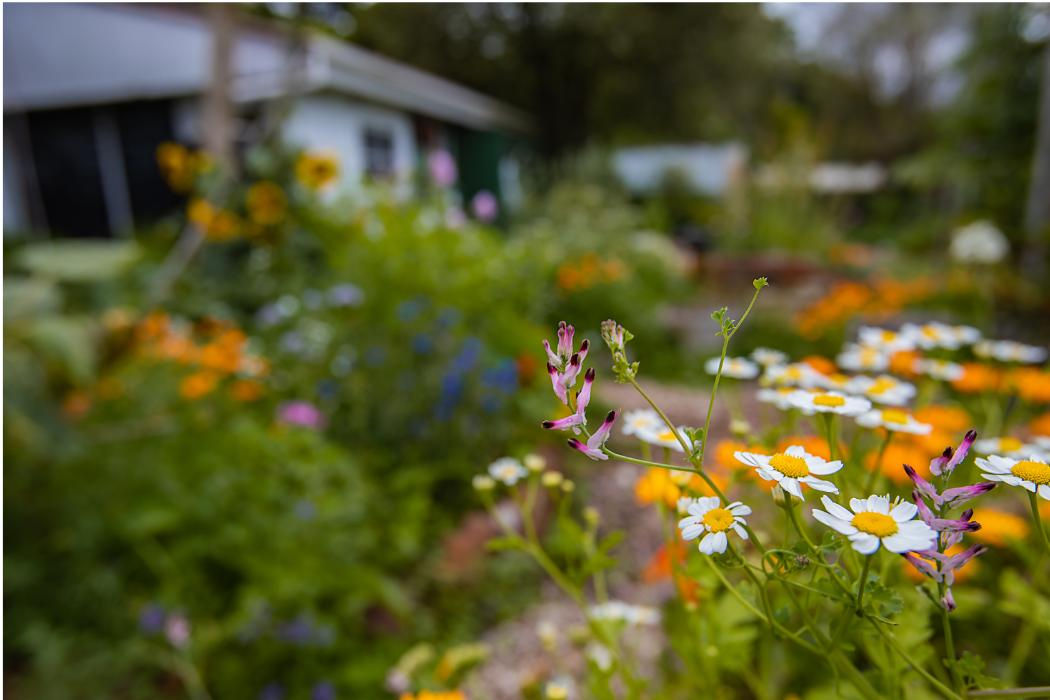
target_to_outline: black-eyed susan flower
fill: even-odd
[[[317,190],[325,188],[336,180],[339,175],[339,166],[338,159],[330,153],[316,152],[307,152],[300,155],[296,162],[295,170],[297,180],[308,189]]]
[[[287,198],[284,192],[277,184],[267,181],[263,181],[253,184],[246,193],[246,206],[249,217],[253,222],[263,226],[271,226],[279,223],[284,219],[287,208]]]
[[[823,492],[839,494],[838,488],[831,482],[816,477],[836,473],[844,466],[842,461],[829,461],[809,453],[801,445],[793,445],[772,455],[740,451],[736,452],[734,456],[739,461],[754,468],[758,476],[766,481],[775,481],[786,492],[799,499],[804,499],[801,483]]]
[[[900,553],[931,550],[937,539],[936,532],[922,520],[914,520],[919,508],[913,503],[899,501],[891,502],[889,496],[873,495],[865,499],[854,498],[850,500],[850,511],[825,496],[820,497],[825,510],[812,509],[813,517],[825,525],[846,536],[855,550],[862,554],[869,555],[875,553],[881,545],[893,553]]]
[[[714,496],[697,498],[687,506],[688,516],[680,520],[678,525],[684,540],[689,541],[703,536],[698,546],[700,552],[708,555],[724,553],[728,546],[727,532],[731,530],[744,540],[748,539],[745,516],[752,514],[751,508],[739,501],[722,506],[720,499]]]

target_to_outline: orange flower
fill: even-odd
[[[760,447],[753,447],[749,448],[745,443],[731,440],[721,440],[716,444],[713,457],[715,462],[719,467],[728,471],[747,467],[734,458],[737,451],[743,451],[763,453],[766,452]]]
[[[1018,368],[1010,371],[1006,378],[1006,386],[1017,393],[1021,398],[1030,403],[1050,403],[1050,373],[1036,368]]]
[[[712,496],[716,495],[714,491],[700,476],[683,472],[675,472],[688,478],[682,482],[690,495],[701,496]],[[717,472],[707,471],[708,478],[724,493],[728,485],[728,481],[725,476]]]
[[[1046,412],[1032,419],[1028,426],[1029,430],[1033,435],[1046,436],[1050,436],[1050,412]]]
[[[948,433],[962,433],[974,425],[971,416],[964,409],[952,406],[931,404],[915,410],[913,415],[918,421],[932,425],[934,429]]]
[[[62,402],[62,411],[68,418],[76,420],[84,416],[90,410],[92,403],[90,396],[86,392],[77,390],[69,393]]]
[[[418,694],[407,693],[403,693],[399,696],[399,700],[468,700],[464,692],[460,690],[448,691],[437,691],[421,690]]]
[[[954,569],[955,583],[961,583],[972,576],[978,571],[979,567],[976,557],[969,559],[962,567]],[[907,578],[917,583],[922,582],[928,578],[906,561],[902,559],[903,570]],[[952,556],[960,553],[966,549],[962,544],[955,544],[947,549],[945,554]],[[936,562],[932,558],[924,557],[917,552],[916,555],[928,561],[936,567]]]
[[[642,505],[646,505],[661,502],[671,508],[676,508],[678,499],[681,494],[680,488],[671,478],[668,470],[657,468],[651,468],[638,479],[635,485],[635,494],[637,502]]]
[[[211,343],[200,348],[199,355],[199,362],[202,367],[220,372],[231,373],[237,371],[241,363],[240,354],[235,346],[232,350],[227,344]]]
[[[666,544],[661,545],[651,558],[643,571],[643,581],[647,583],[655,583],[670,578],[672,571],[672,556],[674,565],[679,564],[685,560],[688,545],[677,539],[670,549]]]
[[[820,356],[812,355],[803,358],[802,361],[807,364],[815,370],[825,375],[830,375],[836,373],[836,367],[834,363],[827,358]]]
[[[892,373],[909,377],[916,375],[915,368],[916,362],[921,358],[921,354],[915,351],[899,351],[890,355],[889,362],[889,368]]]
[[[902,485],[910,481],[902,466],[907,464],[915,469],[917,473],[926,478],[930,476],[928,453],[909,443],[897,444],[891,443],[885,451],[882,458],[880,471],[895,484]],[[873,451],[866,456],[865,467],[870,471],[875,469],[875,463],[879,452]]]
[[[261,383],[254,380],[242,379],[234,382],[230,388],[231,395],[235,400],[243,402],[249,402],[254,401],[261,397],[263,392],[263,387]]]
[[[180,382],[179,391],[180,395],[184,398],[192,400],[198,399],[208,394],[214,390],[218,381],[219,377],[216,373],[208,371],[200,371],[189,375]]]
[[[1021,540],[1028,536],[1030,527],[1027,519],[1012,513],[992,508],[974,508],[973,519],[981,524],[981,529],[970,533],[973,538],[983,543],[995,546],[1005,546],[1010,540]]]
[[[952,386],[957,390],[964,393],[977,393],[996,390],[1000,386],[1001,374],[997,369],[991,366],[979,363],[963,363],[963,374],[957,379],[952,382]]]

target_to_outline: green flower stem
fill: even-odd
[[[1050,539],[1048,539],[1047,531],[1042,522],[1039,507],[1037,494],[1029,491],[1028,495],[1034,523],[1037,530],[1038,530],[1046,552],[1050,554]]]
[[[786,501],[783,507],[787,514],[792,525],[806,543],[810,550],[814,552],[818,552],[818,548],[812,540],[809,534],[798,519],[793,498],[790,494],[785,494]]]
[[[974,698],[1044,698],[1050,695],[1050,686],[1040,686],[1038,687],[1028,687],[1005,689],[993,689],[972,691],[967,694],[967,697]]]
[[[915,662],[911,655],[901,648],[893,637],[876,621],[868,617],[869,621],[884,639],[891,649],[944,696],[953,700],[958,700],[960,696],[942,683],[926,670],[919,664]]]
[[[856,600],[856,609],[857,615],[861,615],[863,610],[863,595],[867,582],[868,574],[873,554],[865,557],[863,568],[862,568],[858,582],[858,590]]]
[[[829,449],[829,455],[830,461],[836,461],[838,453],[838,444],[835,426],[836,428],[835,414],[831,413],[822,413],[821,417],[824,424],[826,437]]]
[[[948,610],[947,610],[941,602],[940,611],[945,642],[946,660],[948,663],[953,685],[956,691],[960,693],[964,692],[963,684],[957,666],[957,657]],[[939,598],[943,599],[946,587],[944,583],[938,584]]]
[[[784,627],[756,607],[739,592],[727,579],[719,566],[714,562],[710,556],[706,556],[705,559],[727,590],[746,608],[754,615],[766,621],[768,625],[787,638],[816,655],[823,655],[823,650]]]
[[[617,460],[644,466],[655,467],[675,471],[683,471],[691,473],[696,473],[692,467],[681,466],[632,457],[618,453],[606,447],[602,451],[612,458]]]
[[[886,429],[886,436],[882,441],[874,464],[865,483],[862,497],[872,493],[872,489],[875,487],[881,473],[882,462],[886,451],[894,435],[893,431]]]

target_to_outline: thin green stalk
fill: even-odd
[[[1038,687],[1028,687],[1005,689],[993,689],[972,691],[968,693],[968,697],[973,698],[1044,698],[1050,695],[1050,686],[1040,686]]]
[[[881,473],[882,461],[886,451],[895,433],[887,428],[886,435],[881,444],[874,464],[865,483],[862,497],[871,494]]]
[[[865,557],[864,564],[858,582],[858,591],[856,599],[856,611],[858,615],[861,615],[863,610],[862,603],[863,595],[866,585],[872,557],[871,555]]]
[[[949,665],[949,670],[954,688],[957,692],[962,693],[964,689],[961,677],[957,668],[957,658],[951,626],[949,614],[943,603],[940,607],[943,632],[945,641],[946,659]],[[939,597],[943,599],[945,591],[945,586],[942,582],[939,586]]]
[[[1034,523],[1040,534],[1046,552],[1050,554],[1050,539],[1048,539],[1047,531],[1042,523],[1037,496],[1035,492],[1029,492],[1028,495]]]
[[[868,618],[873,627],[879,632],[893,651],[899,656],[914,670],[922,676],[928,682],[946,697],[957,700],[960,696],[942,683],[920,665],[913,660],[912,656],[900,647],[892,636],[875,620]]]

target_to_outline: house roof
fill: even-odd
[[[200,8],[189,6],[94,4],[12,4],[4,7],[4,111],[11,112],[201,94],[210,83],[212,35],[208,19]],[[528,131],[531,121],[525,113],[471,89],[320,33],[307,33],[301,37],[272,22],[239,15],[233,50],[231,96],[238,102],[251,102],[280,96],[293,89],[296,93],[330,91],[476,129]]]

